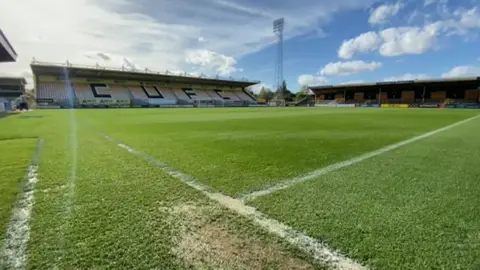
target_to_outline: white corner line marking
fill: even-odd
[[[350,166],[368,159],[409,144],[432,136],[480,117],[480,115],[475,116],[435,130],[426,133],[397,143],[392,144],[382,148],[366,153],[354,158],[329,165],[304,175],[282,181],[267,188],[249,193],[238,199],[246,201],[250,200],[273,193],[273,192],[285,189],[299,183],[318,178],[318,177],[345,167]]]
[[[325,263],[329,263],[337,269],[353,270],[368,269],[357,262],[340,254],[336,251],[330,250],[328,246],[320,241],[294,229],[274,219],[268,217],[253,207],[245,205],[243,201],[219,193],[211,192],[209,187],[201,183],[193,177],[171,168],[158,160],[144,153],[134,149],[105,134],[101,135],[106,139],[119,147],[140,158],[189,186],[201,192],[211,199],[225,207],[237,213],[254,221],[259,226],[271,233],[276,235],[282,238],[292,245],[313,257],[316,262]]]
[[[35,186],[38,181],[38,158],[43,145],[43,139],[39,139],[32,162],[28,169],[23,185],[13,209],[13,213],[10,222],[8,226],[2,251],[0,255],[0,268],[13,269],[25,269],[27,264],[27,245],[29,240],[31,227],[30,222],[34,201]]]

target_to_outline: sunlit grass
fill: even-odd
[[[20,189],[22,181],[25,177],[27,173],[27,169],[33,156],[36,142],[36,139],[10,139],[6,140],[0,140],[0,220],[0,235],[4,236],[12,214],[12,209],[14,205]],[[3,236],[0,240],[0,247],[3,246]]]
[[[35,138],[40,137],[46,141],[40,158],[39,179],[36,188],[28,253],[28,269],[134,269],[222,268],[267,269],[309,269],[323,266],[313,264],[309,257],[256,227],[249,221],[221,207],[207,198],[100,136],[100,131],[164,162],[169,166],[189,174],[218,191],[234,196],[257,190],[277,182],[450,124],[475,115],[476,111],[283,108],[279,109],[226,109],[137,109],[37,111],[0,119],[0,139],[21,138],[30,143],[30,149],[16,149],[12,144],[0,149],[0,161],[15,164],[12,170],[4,175],[18,176],[16,184],[12,179],[7,185],[13,195],[1,202],[0,209],[9,212],[34,149]],[[479,132],[473,122],[461,131],[453,130],[323,177],[256,200],[252,204],[275,218],[326,242],[363,263],[380,268],[472,268],[479,250],[475,243],[478,232],[466,213],[475,211],[480,205],[473,195],[479,193],[474,185],[479,157],[478,141],[473,136]],[[444,256],[449,252],[455,255],[449,263]]]

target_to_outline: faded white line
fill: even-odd
[[[436,130],[393,144],[348,160],[336,163],[316,170],[305,175],[286,180],[267,188],[244,195],[240,199],[245,201],[254,199],[258,197],[270,194],[276,191],[282,190],[290,187],[293,185],[318,178],[318,177],[345,167],[350,166],[376,156],[412,143],[432,136],[450,129],[459,125],[463,124],[479,117],[480,115],[463,120]]]
[[[274,234],[284,239],[289,243],[313,257],[316,262],[323,263],[327,263],[338,269],[347,269],[351,270],[358,269],[367,269],[364,266],[344,256],[337,252],[332,250],[325,244],[274,219],[268,217],[254,208],[250,206],[245,205],[243,201],[219,193],[211,192],[209,187],[201,183],[193,177],[171,168],[158,160],[144,153],[134,149],[105,134],[102,134],[104,138],[114,143],[119,147],[138,157],[139,157],[191,187],[201,192],[211,199],[231,210],[254,221],[257,225]]]
[[[67,185],[61,185],[59,186],[58,186],[50,188],[46,188],[39,190],[39,192],[46,193],[57,192],[62,190],[68,187]]]
[[[34,201],[35,186],[38,181],[38,158],[43,145],[43,139],[39,139],[37,143],[37,147],[33,158],[23,183],[22,189],[16,202],[14,207],[12,216],[7,230],[1,255],[0,268],[11,269],[25,269],[27,264],[27,255],[26,251],[30,235],[30,222]]]

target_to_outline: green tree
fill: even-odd
[[[296,93],[296,95],[295,99],[297,102],[305,98],[306,97],[308,96],[303,92],[300,91]]]
[[[295,94],[293,94],[290,90],[289,92],[285,79],[280,86],[277,89],[275,93],[277,99],[289,101],[291,101],[295,98]]]
[[[298,92],[297,93],[295,99],[297,102],[309,96],[309,91],[310,93],[309,87],[306,85],[302,85]]]
[[[300,92],[303,93],[304,95],[308,95],[309,91],[309,89],[308,85],[302,85],[299,91],[300,94]]]
[[[262,88],[260,92],[259,91],[258,98],[262,100],[263,100],[268,103],[268,102],[272,100],[274,96],[274,94],[270,89],[263,87]]]

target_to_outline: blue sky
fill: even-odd
[[[311,82],[315,84],[334,84],[365,81],[377,81],[456,76],[480,76],[480,57],[478,33],[480,26],[480,15],[476,1],[393,1],[385,2],[374,3],[363,8],[336,13],[327,23],[318,26],[322,31],[311,31],[285,41],[285,78],[292,91],[300,88],[299,75],[310,75],[317,79],[304,79],[304,83]],[[396,32],[403,27],[405,32],[397,33],[391,43],[404,43],[408,48],[420,44],[418,48],[410,50],[401,46],[394,46],[391,52],[381,51],[377,48],[363,52],[357,52],[349,58],[341,57],[339,50],[343,42],[357,38],[363,33],[372,32],[379,33],[386,30]],[[249,77],[259,77],[268,86],[273,85],[275,46],[269,46],[257,52],[240,58],[238,64]],[[342,65],[352,61],[362,61],[366,63],[379,63],[373,67],[357,65],[352,65],[349,74],[342,74]],[[330,63],[338,63],[338,69],[328,73],[321,71]],[[434,28],[429,33],[423,33],[430,26]],[[263,66],[259,67],[258,59],[262,59]],[[384,17],[379,14],[376,10],[383,10]],[[451,26],[442,26],[441,23],[451,23]]]
[[[479,0],[420,0],[386,1],[364,0],[194,0],[24,0],[20,1],[6,1],[0,11],[0,25],[19,54],[17,63],[0,65],[0,75],[24,76],[31,82],[29,64],[32,59],[49,62],[70,62],[75,64],[120,67],[191,73],[261,80],[262,84],[253,88],[257,91],[263,86],[272,87],[274,76],[275,38],[272,32],[272,20],[285,16],[284,69],[285,78],[290,89],[295,92],[304,84],[313,85],[355,82],[480,75],[479,47],[480,13]]]

